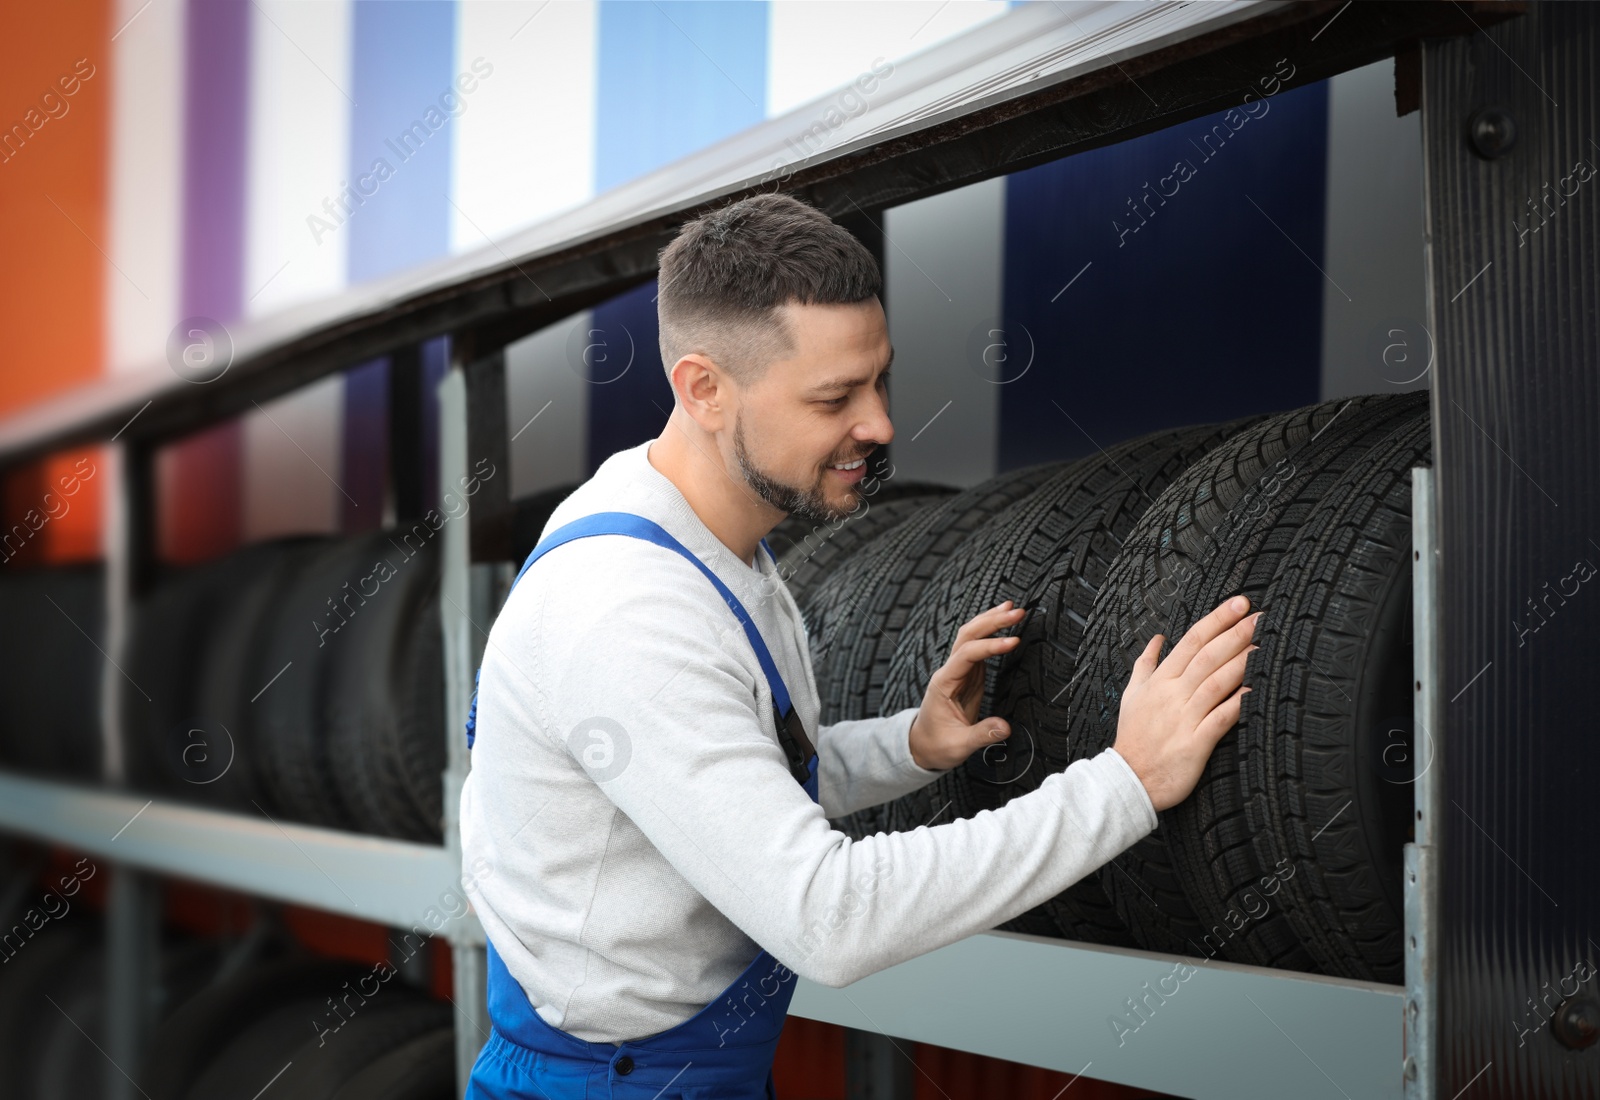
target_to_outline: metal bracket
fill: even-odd
[[[1404,862],[1405,973],[1406,977],[1404,1084],[1405,1100],[1435,1100],[1438,1013],[1436,1007],[1438,948],[1437,810],[1440,799],[1440,749],[1438,741],[1440,643],[1439,601],[1441,563],[1437,521],[1434,471],[1423,466],[1412,469],[1413,603],[1414,643],[1414,727],[1418,732],[1414,784],[1415,842],[1405,846]]]

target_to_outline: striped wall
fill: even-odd
[[[333,182],[346,178],[350,141],[352,5],[345,0],[306,4],[290,0],[255,0],[250,27],[249,162],[245,182],[244,316],[257,317],[339,290],[347,281],[350,234],[341,232],[313,232],[306,219],[312,213],[325,217]],[[273,402],[243,417],[242,538],[249,541],[292,533],[337,531],[342,522],[344,498],[325,472],[339,470],[345,393],[342,379],[330,378]]]
[[[884,59],[891,63],[1005,12],[1006,3],[683,2],[426,0],[408,4],[109,0],[75,7],[84,26],[7,11],[12,38],[38,42],[97,35],[102,62],[71,113],[12,164],[0,164],[0,187],[31,171],[73,179],[82,235],[62,218],[34,244],[24,201],[0,211],[19,247],[49,256],[74,314],[87,302],[96,322],[42,335],[36,281],[8,296],[20,342],[0,398],[21,403],[75,377],[158,361],[178,320],[198,314],[226,323],[269,314],[360,281],[493,241],[758,121],[801,107]],[[1388,61],[1280,97],[1236,132],[1210,118],[885,212],[885,300],[902,365],[892,395],[900,475],[970,485],[1015,464],[1072,456],[1139,431],[1376,388],[1427,385],[1400,368],[1421,350],[1420,204],[1397,198],[1420,187],[1415,119],[1394,119]],[[164,552],[193,561],[253,538],[376,527],[393,505],[386,478],[390,364],[367,363],[173,447],[161,459]],[[514,496],[582,480],[609,454],[657,433],[672,402],[656,351],[652,283],[509,347],[507,408]],[[0,75],[15,104],[28,99],[33,57]],[[1195,175],[1165,198],[1156,189],[1182,155]],[[1015,372],[1031,343],[1034,363],[1021,379],[990,378],[1000,354]],[[436,340],[421,355],[430,379],[443,371],[449,348]],[[1158,389],[1145,380],[1175,360],[1189,367]],[[1400,352],[1380,339],[1399,323],[1410,341]],[[77,543],[92,552],[95,528],[86,522]]]
[[[108,44],[113,16],[109,3],[88,2],[57,10],[54,6],[13,4],[0,8],[0,40],[12,44],[0,69],[0,319],[6,335],[0,357],[0,409],[13,409],[93,376],[104,353],[107,284],[102,277],[108,218],[106,176],[107,120],[114,79]],[[81,458],[87,470],[104,468],[98,454],[92,450],[61,456],[8,474],[0,483],[4,561],[78,560],[95,556],[100,479],[72,482],[73,492],[65,493],[61,478],[69,477]]]

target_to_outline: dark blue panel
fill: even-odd
[[[1158,429],[1310,404],[1319,396],[1327,109],[1325,81],[1250,103],[1254,116],[1233,110],[1014,174],[1007,181],[1003,301],[1010,370],[1000,396],[999,470],[1083,456],[1112,443]],[[1035,351],[1031,368],[1018,374],[1030,341]]]
[[[388,483],[389,358],[383,357],[353,367],[344,374],[344,408],[339,487],[341,491],[342,531],[350,534],[374,530],[382,526]]]
[[[655,299],[657,284],[654,280],[594,308],[590,328],[568,346],[569,364],[590,381],[587,469],[590,473],[611,454],[660,435],[675,402],[665,375],[658,346],[658,322]]]

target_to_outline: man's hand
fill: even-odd
[[[1241,686],[1249,652],[1259,647],[1250,643],[1260,611],[1245,618],[1249,599],[1237,595],[1191,626],[1164,661],[1157,664],[1164,636],[1154,635],[1136,662],[1126,689],[1122,694],[1114,747],[1139,777],[1157,812],[1175,806],[1192,792],[1214,747],[1239,719],[1242,695],[1250,690]]]
[[[993,638],[995,632],[1020,621],[1024,613],[1009,600],[969,620],[958,632],[948,661],[933,674],[920,709],[911,726],[909,737],[912,760],[927,770],[944,770],[962,763],[972,752],[1010,736],[1010,724],[997,716],[976,721],[984,684],[984,661],[991,656],[1011,651],[1020,641],[1016,636]]]

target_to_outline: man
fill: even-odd
[[[1151,638],[1122,697],[1116,745],[982,817],[852,841],[827,820],[914,791],[1010,730],[1003,717],[977,718],[983,661],[1020,643],[993,635],[1024,614],[1006,602],[965,623],[918,709],[818,728],[819,705],[802,620],[762,537],[790,513],[826,523],[855,510],[866,457],[892,439],[886,380],[891,357],[875,260],[851,235],[814,209],[784,195],[764,195],[727,206],[688,224],[660,257],[660,345],[676,403],[659,437],[613,455],[555,511],[491,631],[480,679],[472,768],[462,794],[461,832],[473,903],[489,938],[489,1007],[495,1030],[474,1069],[470,1098],[771,1097],[770,1063],[797,974],[834,988],[1005,921],[1067,888],[1151,831],[1157,813],[1190,793],[1214,744],[1236,722],[1254,621],[1241,597],[1196,623],[1158,667],[1162,636]]]

